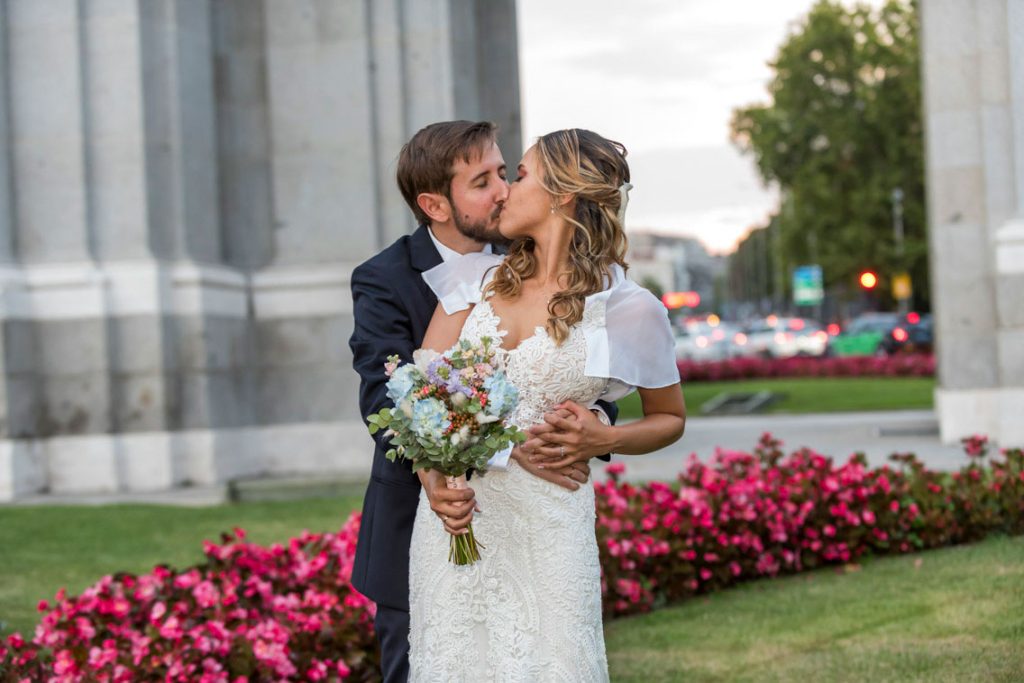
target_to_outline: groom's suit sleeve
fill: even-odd
[[[404,361],[410,361],[415,347],[409,313],[402,304],[402,299],[391,287],[393,279],[380,269],[366,263],[354,269],[351,280],[353,303],[354,328],[349,344],[353,354],[353,367],[361,378],[359,396],[360,411],[364,422],[368,416],[393,405],[386,393],[387,377],[383,368],[388,356],[396,354]],[[378,446],[386,450],[390,447],[390,440],[379,430],[373,437]]]
[[[616,403],[600,400],[597,401],[597,405],[607,416],[612,426],[616,423],[619,410]],[[597,457],[597,459],[608,462],[610,459],[610,453]]]

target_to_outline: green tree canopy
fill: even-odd
[[[859,4],[848,8],[834,0],[820,0],[794,27],[771,64],[775,74],[768,88],[772,101],[735,110],[731,124],[732,140],[742,151],[752,153],[763,180],[779,184],[784,202],[778,217],[783,265],[815,261],[822,265],[827,285],[852,286],[859,270],[875,269],[886,287],[893,273],[907,269],[912,275],[917,303],[927,303],[927,251],[925,233],[923,152],[917,3],[891,0],[879,9]],[[902,255],[898,253],[893,227],[893,191],[901,189],[905,240]]]

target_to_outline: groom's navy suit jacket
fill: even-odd
[[[386,395],[385,361],[389,355],[397,354],[405,361],[411,361],[413,351],[420,347],[437,304],[437,298],[422,278],[422,273],[443,262],[426,227],[421,225],[412,235],[404,236],[353,271],[351,281],[354,309],[354,330],[349,342],[353,355],[353,364],[361,379],[359,402],[363,418],[393,405]],[[370,481],[364,499],[362,519],[351,582],[356,589],[379,604],[395,609],[409,611],[409,549],[421,485],[409,462],[389,462],[385,455],[389,447],[388,439],[379,432],[373,436],[375,444]],[[615,406],[601,404],[613,421],[617,412]]]

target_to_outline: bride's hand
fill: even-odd
[[[572,401],[566,401],[544,416],[544,422],[529,428],[530,439],[520,446],[531,462],[541,468],[558,469],[580,462],[585,463],[591,458],[609,453],[611,449],[611,427],[607,426],[591,411]]]
[[[481,511],[475,500],[475,492],[470,488],[449,488],[444,475],[437,471],[426,469],[418,473],[432,510],[442,522],[446,531],[453,535],[464,535],[468,532],[466,528],[472,521],[474,511]]]
[[[590,468],[587,462],[574,463],[561,468],[540,467],[530,461],[528,457],[521,451],[521,447],[515,447],[512,452],[510,457],[514,460],[525,470],[531,474],[545,480],[572,491],[576,490],[588,481],[590,474]]]

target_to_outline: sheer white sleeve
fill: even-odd
[[[470,253],[443,263],[423,273],[422,277],[437,297],[446,312],[450,315],[480,302],[483,287],[488,283],[496,267],[505,257],[500,255],[483,253]]]
[[[675,357],[674,340],[666,308],[653,294],[626,278],[622,269],[616,266],[613,273],[613,281],[608,290],[587,297],[586,306],[596,308],[599,324],[586,329],[588,352],[585,372],[588,376],[609,378],[609,384],[602,399],[612,402],[638,388],[660,388],[679,383],[679,375]]]

